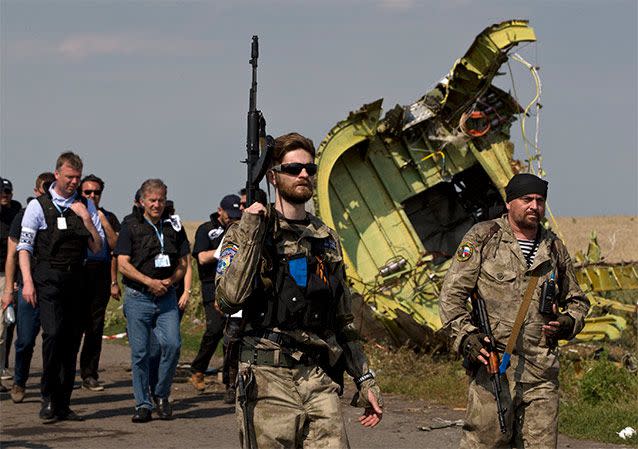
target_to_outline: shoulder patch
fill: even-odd
[[[456,257],[459,262],[465,262],[471,258],[475,250],[475,245],[471,242],[465,240],[459,247],[456,254]]]
[[[233,259],[237,253],[239,248],[238,245],[231,242],[226,242],[222,247],[218,261],[216,271],[218,275],[223,275],[232,262]]]
[[[333,240],[332,236],[328,237],[329,238],[324,239],[323,246],[325,250],[329,250],[336,251],[337,249],[337,245],[335,241]]]
[[[182,228],[182,223],[179,215],[171,215],[166,221],[170,223],[173,229],[177,232],[179,232]]]
[[[208,232],[208,236],[210,240],[213,240],[220,236],[224,232],[224,228],[220,227],[218,227],[213,229]]]

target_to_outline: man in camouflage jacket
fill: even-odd
[[[557,445],[558,393],[559,363],[557,345],[558,339],[572,339],[583,327],[589,304],[577,282],[572,261],[562,241],[553,233],[539,225],[545,211],[547,183],[531,174],[515,175],[506,188],[508,213],[500,218],[476,224],[464,237],[445,279],[440,297],[440,311],[442,322],[452,338],[453,347],[470,362],[472,377],[469,389],[467,411],[461,448],[553,448]],[[485,368],[489,354],[486,348],[488,341],[471,319],[467,306],[467,298],[474,290],[484,299],[497,349],[501,354],[510,336],[525,293],[533,275],[539,276],[527,312],[513,349],[510,367],[501,379],[503,386],[500,398],[505,408],[506,433],[500,433],[492,384]],[[539,312],[539,302],[543,285],[551,279],[556,283],[555,299],[561,311],[555,306],[550,314]]]
[[[365,427],[375,427],[383,416],[380,393],[352,323],[351,303],[338,236],[320,220],[305,211],[305,203],[311,198],[317,166],[312,162],[315,154],[313,142],[295,132],[276,138],[272,166],[268,173],[268,180],[275,188],[275,207],[268,210],[258,202],[246,208],[240,222],[228,228],[218,261],[216,299],[222,311],[232,313],[243,309],[243,329],[238,386],[245,385],[245,392],[238,391],[237,415],[240,422],[240,442],[248,438],[253,448],[291,447],[349,448],[339,399],[343,370],[352,376],[358,389],[352,404],[366,409],[359,420]]]

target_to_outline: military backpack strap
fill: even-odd
[[[493,223],[493,224],[490,228],[487,235],[483,241],[480,251],[481,259],[482,259],[483,250],[485,246],[500,229],[500,227],[497,223]]]

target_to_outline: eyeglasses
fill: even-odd
[[[314,176],[317,172],[318,168],[317,164],[313,163],[301,164],[303,163],[289,163],[287,164],[282,164],[272,167],[272,170],[276,172],[282,172],[291,175],[298,176],[304,168],[309,176]]]
[[[13,193],[11,189],[5,188],[3,190],[2,188],[2,193],[9,195]]]
[[[97,196],[101,195],[102,191],[103,190],[83,190],[83,194],[86,196],[91,196],[89,195],[93,194],[96,196]]]

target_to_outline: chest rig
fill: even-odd
[[[278,249],[280,241],[269,232],[263,245],[262,268],[259,282],[260,286],[255,292],[244,309],[244,315],[246,322],[251,324],[253,328],[272,328],[277,327],[284,330],[299,329],[320,333],[327,330],[335,328],[338,302],[343,292],[341,283],[338,278],[337,263],[331,253],[336,247],[332,237],[321,238],[303,237],[303,244],[298,245],[300,251],[295,254],[284,254]]]
[[[43,261],[49,262],[53,265],[66,265],[81,264],[86,258],[87,242],[90,235],[79,216],[69,208],[59,211],[52,202],[51,193],[47,193],[37,198],[42,208],[47,228],[38,232],[34,244],[34,257],[38,262]],[[64,217],[66,224],[66,229],[59,229],[58,222],[59,217]],[[79,200],[86,206],[88,202],[82,196]]]

